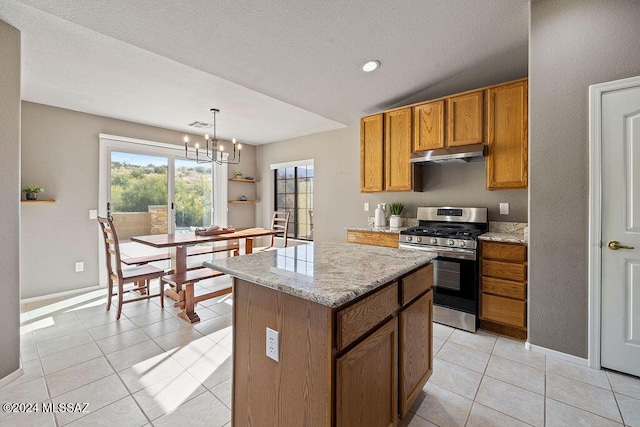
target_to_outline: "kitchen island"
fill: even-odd
[[[234,276],[233,344],[234,348],[232,405],[234,425],[323,426],[394,426],[408,410],[431,374],[432,366],[432,288],[433,280],[432,255],[396,249],[335,242],[295,246],[271,251],[211,261],[204,265]],[[267,328],[277,332],[277,336],[267,340]]]

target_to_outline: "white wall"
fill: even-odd
[[[640,75],[640,56],[637,51],[640,41],[640,2],[633,0],[606,1],[598,0],[538,0],[531,3],[529,88],[530,122],[530,189],[529,298],[529,341],[533,344],[581,357],[587,358],[588,304],[588,161],[589,157],[588,112],[588,87],[593,84]]]
[[[21,57],[21,35],[18,30],[0,21],[0,182],[0,234],[1,238],[0,249],[0,276],[2,280],[2,296],[0,300],[0,319],[2,326],[0,330],[0,379],[19,369],[20,289],[20,180],[20,126],[21,116],[20,93]]]
[[[166,143],[182,144],[183,133],[29,102],[22,102],[22,183],[43,185],[47,191],[38,197],[56,199],[55,204],[23,206],[21,231],[22,241],[22,299],[89,287],[98,285],[98,265],[106,261],[98,258],[98,221],[89,219],[89,209],[98,209],[99,134],[103,133]],[[249,208],[245,211],[229,212],[229,222],[235,226],[252,226],[255,218],[253,210]],[[243,162],[235,168],[247,173],[255,171],[255,147],[243,144]],[[85,272],[75,273],[75,261],[85,261]],[[229,167],[229,174],[236,170]]]
[[[474,163],[424,166],[422,172],[423,192],[385,192],[369,194],[360,192],[360,133],[359,122],[344,129],[335,130],[278,142],[257,147],[257,161],[260,178],[260,191],[262,202],[258,208],[258,220],[263,225],[268,225],[274,208],[273,196],[274,192],[273,173],[270,169],[270,164],[308,159],[314,159],[314,241],[338,241],[346,239],[345,226],[366,226],[368,216],[373,216],[376,202],[401,202],[405,204],[405,217],[416,217],[417,206],[467,206],[488,207],[490,220],[527,222],[527,190],[489,191],[485,189],[485,162]],[[510,202],[510,215],[499,215],[499,202]],[[370,202],[370,212],[363,212],[363,202]]]

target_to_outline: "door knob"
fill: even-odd
[[[610,241],[608,244],[608,248],[612,250],[625,249],[634,249],[634,247],[632,246],[628,246],[620,244],[620,242],[616,241]]]

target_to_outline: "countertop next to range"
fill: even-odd
[[[331,307],[337,308],[417,268],[429,263],[435,256],[428,253],[341,242],[327,242],[294,246],[236,257],[224,258],[205,262],[204,265],[235,277]]]
[[[477,238],[480,240],[507,243],[511,243],[528,244],[528,223],[506,222],[497,222],[489,221],[489,232],[482,234]]]
[[[528,244],[528,223],[505,222],[489,221],[489,232],[483,234],[478,237],[479,240],[509,243],[513,243]],[[347,231],[361,231],[387,233],[397,233],[408,228],[408,227],[397,228],[365,226],[351,226],[346,228]]]

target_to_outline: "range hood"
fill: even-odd
[[[484,152],[485,148],[484,144],[476,144],[474,145],[464,146],[433,150],[417,152],[412,155],[409,161],[418,165],[434,163],[462,163],[475,162],[484,160]]]

